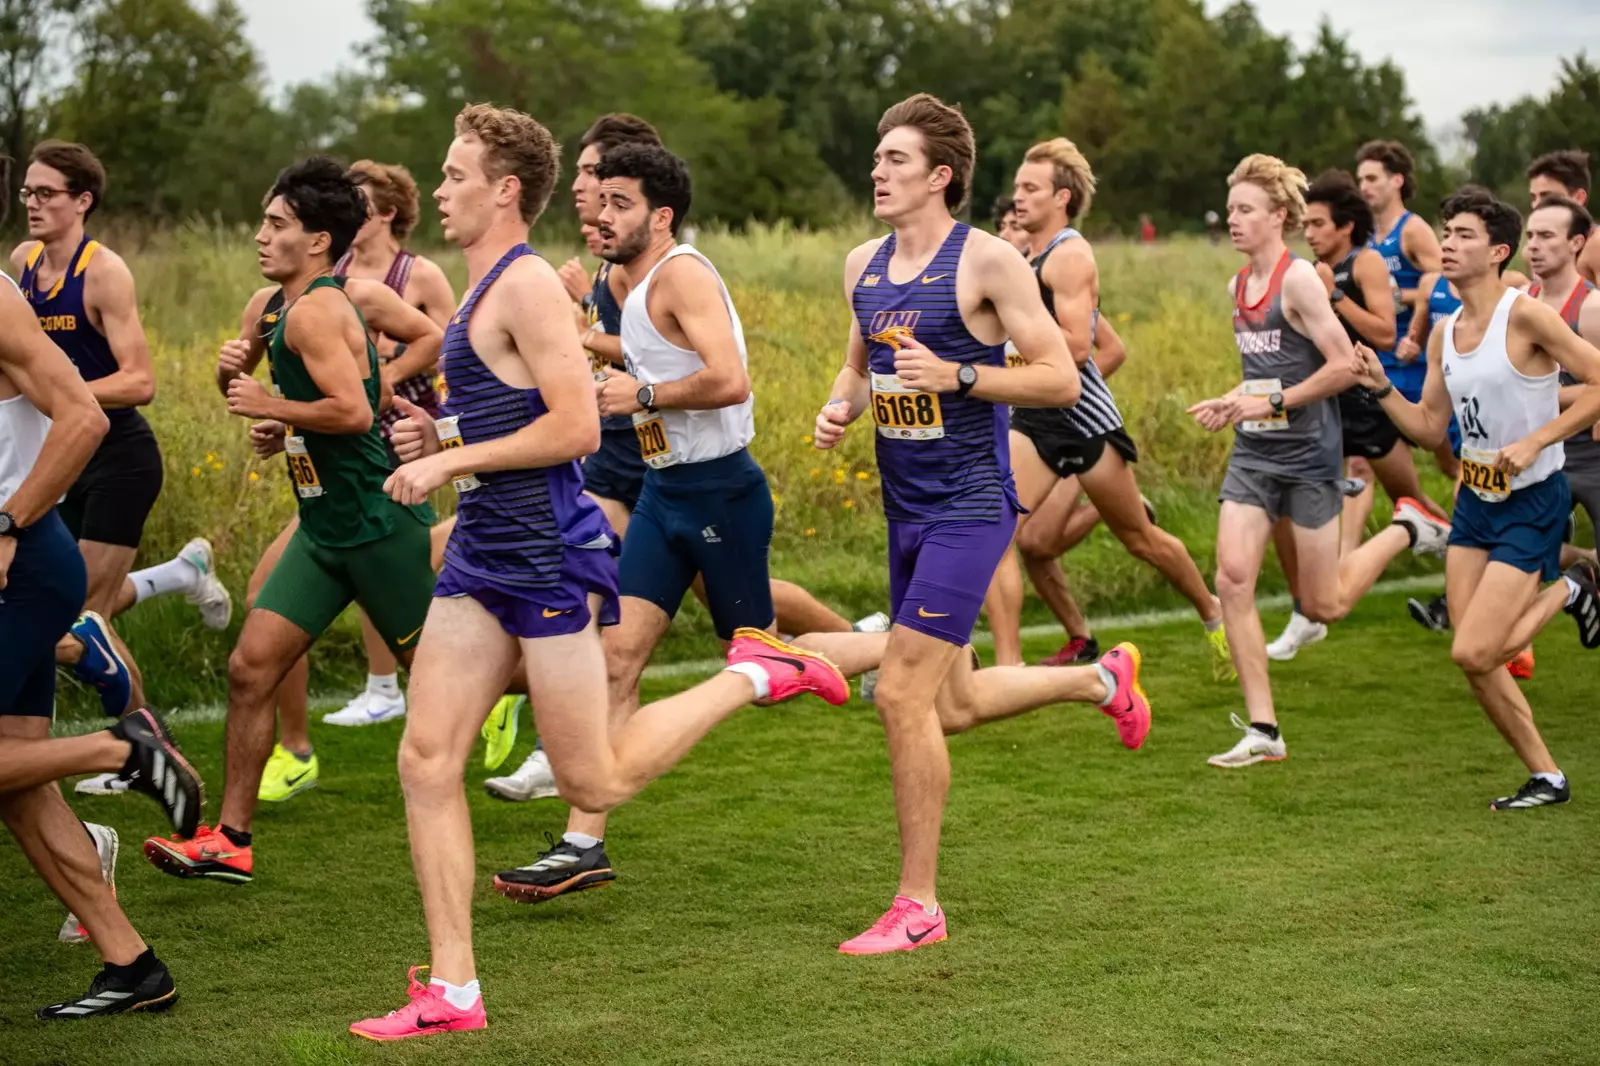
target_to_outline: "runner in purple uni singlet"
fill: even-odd
[[[471,944],[471,906],[475,859],[462,775],[473,739],[522,658],[533,712],[564,799],[586,811],[607,812],[668,769],[720,720],[756,698],[778,701],[811,691],[838,705],[849,697],[845,679],[825,659],[750,630],[738,630],[729,650],[729,669],[685,692],[642,708],[616,732],[609,730],[607,669],[596,623],[616,622],[617,573],[609,527],[595,502],[583,495],[578,459],[597,448],[601,434],[595,386],[567,294],[555,269],[527,248],[528,230],[548,201],[558,173],[559,146],[547,130],[524,113],[478,104],[462,109],[437,192],[446,238],[463,247],[472,293],[451,321],[444,357],[444,417],[438,420],[401,398],[407,418],[393,433],[394,446],[404,462],[385,487],[397,501],[417,501],[449,481],[462,493],[459,517],[418,648],[400,764],[413,857],[433,949],[429,986],[413,985],[407,1005],[350,1026],[358,1037],[391,1040],[486,1027]],[[498,875],[497,889],[515,898],[521,870]]]
[[[961,111],[921,93],[890,108],[881,119],[874,169],[875,213],[894,233],[856,248],[846,261],[845,286],[854,311],[846,363],[816,421],[816,447],[833,448],[855,418],[871,410],[890,544],[890,586],[893,617],[875,695],[889,745],[903,856],[900,889],[889,911],[866,932],[840,945],[848,955],[909,950],[946,938],[946,923],[934,897],[942,808],[949,783],[949,758],[941,735],[1059,701],[1097,703],[1116,719],[1125,745],[1139,747],[1149,726],[1149,708],[1138,687],[1139,653],[1132,645],[1119,645],[1096,665],[1070,668],[1001,668],[975,672],[964,650],[996,565],[1010,544],[1019,510],[1010,472],[1007,405],[1061,407],[1078,400],[1079,378],[1062,334],[1047,312],[1025,261],[1001,240],[955,221],[952,213],[965,204],[976,155],[972,131]],[[1017,346],[1023,365],[1007,367],[1004,346],[1008,335]]]

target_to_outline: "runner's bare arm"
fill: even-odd
[[[408,302],[382,281],[351,279],[346,281],[346,289],[370,329],[407,346],[405,353],[383,367],[386,383],[405,380],[423,374],[431,374],[436,368],[442,344],[443,330],[436,320]]]
[[[1094,360],[1102,378],[1110,378],[1126,361],[1128,353],[1125,344],[1111,323],[1109,317],[1102,312],[1095,327]]]
[[[1578,334],[1596,348],[1600,348],[1600,300],[1585,301],[1580,313]],[[1580,394],[1589,386],[1583,385],[1571,385],[1560,388],[1560,407],[1564,411],[1580,398]],[[1595,440],[1600,440],[1600,421],[1593,428],[1592,434]]]
[[[1005,334],[1011,338],[1025,363],[1021,367],[980,366],[971,396],[993,402],[1028,407],[1067,407],[1076,403],[1081,392],[1081,379],[1061,328],[1046,309],[1028,262],[1001,239],[973,232],[984,239],[968,245],[979,253],[973,265],[978,271],[982,294],[994,307]]]
[[[286,314],[285,337],[288,346],[298,354],[323,398],[312,402],[292,401],[274,396],[254,377],[238,375],[228,385],[229,412],[259,419],[271,419],[318,433],[349,435],[363,434],[371,427],[374,416],[359,366],[347,339],[353,313],[348,295],[328,286],[304,294]]]
[[[84,294],[86,309],[99,318],[99,324],[118,366],[117,371],[89,383],[90,390],[104,409],[123,409],[144,406],[152,401],[155,391],[154,373],[146,337],[139,319],[134,281],[129,268],[121,257],[102,247],[90,262],[86,275]]]
[[[247,302],[242,313],[238,338],[228,340],[221,346],[216,371],[216,378],[219,390],[226,397],[229,381],[241,374],[251,376],[266,353],[267,339],[261,336],[261,318],[273,293],[277,291],[277,286],[267,286],[257,290]]]
[[[655,310],[663,317],[673,320],[689,342],[687,347],[699,356],[706,367],[680,380],[660,383],[655,388],[654,407],[693,410],[713,410],[743,403],[751,394],[751,381],[739,352],[731,317],[715,275],[699,259],[691,256],[680,256],[658,272],[648,295],[656,301]]]
[[[72,485],[97,448],[108,427],[108,421],[85,382],[67,356],[44,333],[31,306],[11,285],[0,279],[0,377],[8,379],[40,412],[53,420],[40,453],[31,471],[9,499],[0,500],[0,510],[8,511],[20,526],[27,527],[47,513]]]
[[[876,238],[856,247],[847,255],[843,276],[843,286],[846,305],[851,311],[845,363],[836,377],[828,400],[816,416],[813,438],[814,446],[819,450],[831,449],[842,440],[847,426],[864,412],[870,402],[870,382],[868,352],[853,307],[853,292],[883,238]]]
[[[1600,237],[1592,237],[1581,251],[1578,258],[1577,266],[1581,275],[1592,283],[1600,285]]]
[[[1065,241],[1046,262],[1043,271],[1043,279],[1053,295],[1055,317],[1064,335],[1074,362],[1080,367],[1092,356],[1093,319],[1096,300],[1097,267],[1086,241]]]
[[[1336,313],[1349,323],[1367,344],[1383,350],[1393,349],[1396,344],[1396,315],[1393,301],[1390,295],[1390,276],[1384,260],[1375,250],[1363,249],[1352,266],[1352,277],[1360,288],[1366,307],[1360,306],[1352,299],[1344,299],[1332,305]]]
[[[1419,305],[1416,309],[1406,335],[1400,339],[1396,347],[1396,355],[1402,362],[1411,362],[1426,352],[1431,328],[1431,314],[1428,307],[1428,301],[1442,275],[1436,272],[1423,275],[1419,282]]]
[[[600,331],[598,324],[593,328],[586,327],[584,335],[584,344],[586,349],[601,357],[607,364],[622,368],[625,364],[620,336],[605,333]]]
[[[1324,366],[1305,380],[1284,390],[1284,404],[1290,408],[1300,407],[1344,391],[1354,385],[1356,360],[1350,340],[1329,303],[1325,286],[1308,262],[1296,259],[1290,265],[1282,280],[1282,299],[1285,313],[1315,345],[1324,358]],[[1266,397],[1255,397],[1260,401],[1265,402]],[[1263,414],[1245,417],[1268,417]]]
[[[1443,332],[1439,330],[1430,337],[1427,352],[1427,369],[1420,403],[1412,404],[1390,383],[1377,355],[1368,345],[1356,345],[1356,354],[1361,367],[1358,382],[1375,393],[1388,393],[1380,398],[1380,405],[1397,428],[1420,447],[1435,449],[1446,439],[1452,406],[1442,373]]]
[[[1502,449],[1502,457],[1516,449],[1509,458],[1514,470],[1526,469],[1543,448],[1568,438],[1600,421],[1600,352],[1591,341],[1572,330],[1558,312],[1538,300],[1520,298],[1512,305],[1509,328],[1527,331],[1534,344],[1548,354],[1562,369],[1582,383],[1579,391],[1558,417],[1510,448]]]
[[[569,311],[571,301],[554,267],[534,257],[525,257],[504,272],[493,290],[494,327],[509,337],[546,406],[547,413],[510,435],[444,450],[424,461],[440,461],[451,477],[467,473],[553,466],[592,454],[599,446],[600,428],[593,376]]]
[[[1442,249],[1438,238],[1431,225],[1414,213],[1407,221],[1401,235],[1401,246],[1404,254],[1422,274],[1436,273],[1442,270]],[[1399,294],[1402,301],[1415,307],[1421,294],[1430,290],[1420,288],[1414,289],[1402,289]]]

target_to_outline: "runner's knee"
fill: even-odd
[[[1479,639],[1464,635],[1458,631],[1452,642],[1451,655],[1453,662],[1467,675],[1491,673],[1505,664],[1500,661],[1502,648],[1492,646]]]

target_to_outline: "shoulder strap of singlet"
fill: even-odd
[[[347,250],[334,265],[332,273],[334,277],[344,277],[348,275],[349,269],[353,261],[353,250]]]
[[[526,242],[517,245],[507,251],[474,288],[452,321],[463,321],[471,315],[479,299],[511,263],[524,256],[536,254]]]
[[[1235,287],[1235,306],[1239,311],[1247,313],[1263,309],[1270,305],[1272,299],[1281,289],[1282,279],[1294,257],[1292,250],[1286,249],[1269,278],[1269,284],[1260,300],[1254,306],[1247,303],[1247,287],[1251,269],[1246,265],[1237,276]]]
[[[385,284],[397,294],[403,297],[416,259],[416,254],[402,248],[397,254],[385,278]]]
[[[1410,219],[1414,216],[1414,212],[1406,209],[1390,232],[1387,239],[1392,238],[1403,256],[1403,230]]]
[[[1070,239],[1078,238],[1082,235],[1074,228],[1069,225],[1063,228],[1054,235],[1043,250],[1033,259],[1032,264],[1035,273],[1043,286],[1042,269],[1047,259],[1059,245]]]

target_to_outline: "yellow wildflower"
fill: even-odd
[[[805,531],[805,536],[809,537],[814,536],[816,532],[815,528],[807,528]]]
[[[842,506],[846,509],[853,509],[854,505],[854,500],[845,500]]]
[[[802,437],[802,442],[807,445],[813,444],[814,440],[813,435],[806,435]]]
[[[861,481],[869,480],[869,474],[863,470],[856,473],[856,480]]]
[[[200,467],[197,466],[192,468],[192,476],[198,476],[202,473]]]
[[[255,472],[251,472],[249,476],[249,480],[253,482],[259,480],[259,474]]]

